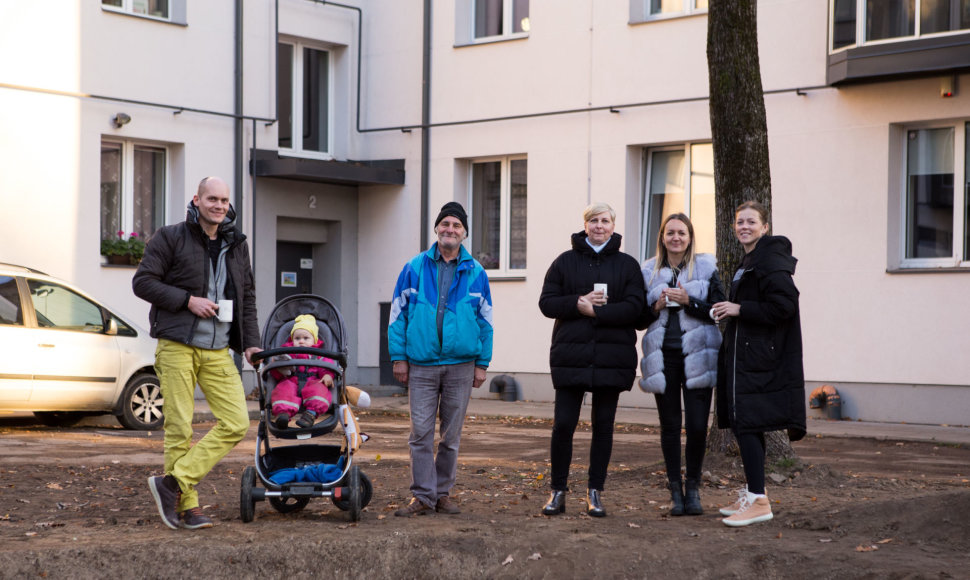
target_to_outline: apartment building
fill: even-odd
[[[148,311],[129,291],[132,268],[106,265],[98,250],[101,237],[120,231],[149,235],[157,226],[179,221],[199,179],[215,173],[228,179],[253,249],[261,313],[290,292],[311,291],[332,298],[346,317],[351,340],[350,380],[366,386],[390,381],[382,331],[394,282],[403,262],[433,241],[432,221],[442,203],[457,199],[469,210],[469,249],[489,271],[494,303],[495,351],[490,373],[514,376],[525,399],[552,400],[547,361],[552,323],[536,307],[546,268],[582,227],[581,209],[592,201],[606,201],[616,208],[625,251],[643,261],[655,252],[656,227],[667,212],[684,211],[694,220],[699,250],[714,252],[713,165],[708,109],[705,0],[348,0],[342,4],[310,0],[104,0],[100,3],[63,0],[55,12],[44,2],[0,7],[0,177],[2,258],[74,280],[136,318]],[[842,395],[843,415],[854,419],[956,424],[970,423],[970,314],[961,301],[970,281],[970,132],[970,2],[966,0],[763,0],[758,3],[758,26],[772,174],[774,231],[792,238],[798,269],[808,388],[831,383]],[[653,407],[653,398],[636,390],[620,397],[623,405]]]

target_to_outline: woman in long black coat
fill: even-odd
[[[714,304],[713,311],[716,320],[727,319],[718,365],[717,400],[718,427],[733,429],[738,441],[747,483],[734,504],[719,511],[728,518],[721,521],[730,526],[743,526],[772,519],[772,513],[765,491],[765,432],[786,429],[792,440],[802,439],[806,431],[804,382],[798,292],[792,279],[797,261],[791,254],[791,242],[783,236],[768,236],[769,220],[766,208],[758,202],[745,202],[737,208],[734,227],[736,235],[746,253],[731,285],[729,301]]]
[[[564,512],[569,468],[572,457],[572,443],[585,393],[592,392],[592,437],[587,497],[587,513],[599,518],[606,515],[599,496],[603,489],[612,448],[613,429],[619,394],[632,388],[637,364],[635,324],[644,304],[644,283],[637,260],[620,251],[621,235],[614,233],[615,212],[609,205],[600,203],[587,207],[584,213],[585,230],[572,235],[572,249],[558,256],[547,271],[539,303],[540,310],[545,316],[555,319],[550,356],[551,377],[556,390],[554,420],[551,442],[551,496],[541,512],[547,516]],[[594,284],[606,284],[606,290],[594,290]]]

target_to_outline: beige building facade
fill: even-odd
[[[342,310],[350,333],[349,380],[366,387],[389,381],[383,331],[394,283],[404,262],[433,241],[432,221],[443,203],[458,200],[469,210],[469,249],[489,270],[494,306],[495,350],[489,376],[511,375],[525,399],[553,400],[547,358],[552,325],[536,308],[546,268],[582,227],[582,209],[593,200],[614,206],[625,251],[642,261],[652,256],[657,224],[671,210],[690,213],[701,250],[714,252],[713,176],[706,61],[706,0],[348,0],[342,4],[309,0],[108,0],[55,2],[4,3],[0,9],[0,261],[23,264],[75,282],[137,320],[146,320],[148,307],[129,292],[133,267],[106,265],[98,244],[118,231],[148,235],[162,224],[179,222],[199,180],[209,174],[227,178],[253,251],[259,310],[264,317],[280,297],[305,290],[327,296]],[[961,302],[970,287],[970,11],[965,0],[870,3],[853,0],[763,0],[758,3],[758,27],[772,174],[774,231],[792,239],[798,267],[808,389],[830,383],[842,394],[842,415],[854,419],[964,425],[970,422],[970,310]],[[620,404],[652,408],[654,399],[634,388]]]

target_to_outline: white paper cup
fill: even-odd
[[[220,322],[232,322],[233,318],[233,300],[218,300],[218,310],[217,317]]]
[[[674,307],[678,307],[681,305],[674,301],[672,301],[667,297],[665,295],[665,302],[666,302],[665,306],[668,308]]]
[[[605,298],[608,296],[607,291],[607,284],[605,283],[594,283],[593,288],[594,291],[602,291]]]

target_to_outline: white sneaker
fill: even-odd
[[[732,527],[741,527],[760,522],[771,520],[773,516],[768,498],[764,495],[755,497],[756,499],[731,516],[723,519],[723,523]],[[750,500],[751,493],[745,498]]]
[[[730,516],[741,510],[748,495],[746,486],[738,491],[738,497],[736,501],[730,505],[720,508],[719,511],[723,516]]]

